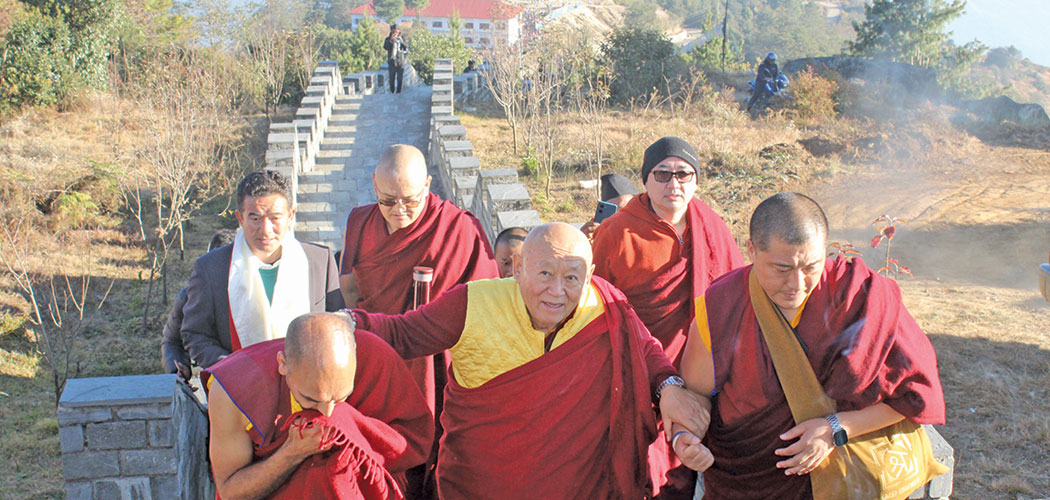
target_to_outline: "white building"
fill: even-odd
[[[404,15],[395,21],[399,24],[407,22],[424,24],[431,32],[441,34],[450,32],[450,20],[456,12],[459,16],[461,24],[460,32],[467,46],[477,49],[489,48],[498,42],[510,45],[516,44],[520,38],[521,26],[520,15],[523,9],[495,0],[431,0],[429,5],[418,12],[405,8]],[[376,15],[371,1],[351,11],[352,26],[354,30],[365,15]]]

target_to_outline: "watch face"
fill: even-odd
[[[848,442],[848,438],[845,430],[839,430],[833,434],[833,442],[836,447],[844,446]]]

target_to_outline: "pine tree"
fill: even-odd
[[[924,67],[934,67],[945,53],[951,33],[945,31],[947,24],[962,14],[966,5],[966,0],[875,0],[870,4],[865,4],[865,21],[861,23],[854,22],[853,27],[857,35],[856,40],[848,45],[851,55],[884,58]]]

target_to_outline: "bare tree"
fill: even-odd
[[[155,280],[159,275],[163,280],[163,301],[167,299],[166,265],[170,250],[177,246],[184,256],[183,235],[184,225],[208,199],[227,190],[236,169],[235,155],[239,147],[237,130],[242,126],[232,106],[235,90],[231,70],[197,53],[173,52],[158,59],[156,68],[141,88],[136,90],[136,99],[143,108],[149,110],[151,140],[138,153],[142,167],[131,169],[120,185],[125,206],[138,223],[140,235],[148,251],[149,281],[143,315],[143,332],[148,330]]]
[[[511,128],[514,154],[518,155],[518,129],[525,111],[525,89],[526,60],[521,44],[510,45],[504,44],[498,44],[493,46],[485,63],[481,66],[480,71],[495,101],[503,108],[507,122]]]
[[[552,182],[555,159],[562,145],[563,138],[560,129],[559,118],[566,106],[565,91],[565,78],[568,67],[564,52],[553,50],[541,50],[534,64],[531,81],[527,94],[527,115],[531,126],[535,126],[539,136],[536,149],[539,156],[541,170],[545,178],[545,195],[549,197]]]
[[[579,118],[591,133],[592,148],[589,155],[589,168],[595,178],[600,180],[604,161],[605,133],[605,117],[610,95],[610,84],[614,76],[610,67],[600,63],[586,51],[580,51],[574,60],[576,78],[571,90],[573,108]],[[596,199],[601,200],[600,183],[596,183],[594,192]]]
[[[275,112],[285,92],[285,76],[287,69],[289,48],[289,36],[295,36],[283,31],[273,31],[271,32],[259,32],[251,37],[248,48],[248,53],[252,62],[251,69],[262,81],[264,88],[264,108],[268,118]]]
[[[84,334],[90,321],[96,317],[112,289],[115,279],[111,279],[104,291],[92,281],[91,272],[73,278],[57,274],[56,270],[68,268],[59,264],[44,245],[37,245],[32,240],[26,217],[6,214],[2,226],[3,239],[0,243],[0,262],[8,276],[14,280],[17,290],[29,306],[28,330],[33,336],[40,354],[49,370],[54,392],[54,402],[57,406],[67,380],[79,374],[82,354],[77,348],[78,341]],[[50,234],[51,238],[61,240],[65,234]],[[41,265],[33,266],[34,261]]]

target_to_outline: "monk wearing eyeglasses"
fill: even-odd
[[[373,185],[378,202],[352,209],[348,218],[340,268],[340,286],[346,306],[377,313],[400,314],[413,309],[413,266],[425,266],[434,269],[429,297],[435,297],[456,285],[480,279],[499,278],[499,269],[492,250],[478,220],[471,214],[429,192],[431,181],[423,154],[413,146],[400,144],[389,147],[381,156],[373,176]],[[409,368],[436,416],[440,416],[442,391],[446,380],[446,366],[441,354],[435,371],[435,356],[406,360]],[[431,495],[422,493],[424,480],[422,470],[409,471],[408,498],[423,498]]]
[[[684,139],[664,136],[646,149],[641,170],[645,192],[631,200],[623,209],[604,221],[594,232],[595,273],[622,290],[651,334],[662,343],[666,356],[678,367],[694,314],[693,301],[702,296],[709,283],[726,272],[744,264],[740,249],[723,220],[707,205],[695,197],[699,160],[697,153]],[[681,466],[664,439],[658,439],[650,450],[650,471],[657,489],[663,487],[659,498],[692,498],[696,474]]]

